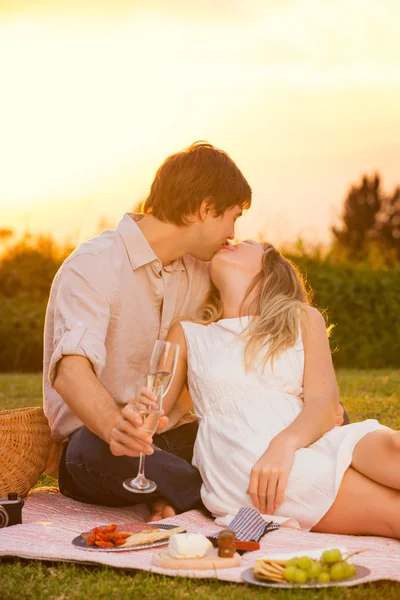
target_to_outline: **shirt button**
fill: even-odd
[[[157,289],[155,293],[157,295],[155,296],[160,296],[161,292]]]
[[[83,322],[79,322],[75,325],[80,328],[83,327]]]

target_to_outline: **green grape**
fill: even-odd
[[[322,567],[320,563],[318,561],[314,561],[311,566],[311,567],[308,571],[308,575],[310,579],[317,579],[319,575],[322,571]]]
[[[289,582],[293,582],[295,578],[296,566],[292,565],[291,566],[287,566],[283,572],[283,577]]]
[[[345,573],[346,571],[343,562],[338,562],[334,564],[333,564],[330,570],[330,575],[332,580],[334,581],[338,581],[344,579],[345,579]]]
[[[329,573],[330,571],[330,569],[328,565],[326,564],[321,564],[321,572]]]
[[[345,573],[345,578],[347,579],[353,577],[356,573],[356,567],[352,564],[351,564],[346,561],[343,562]]]
[[[322,561],[327,564],[333,564],[342,560],[342,556],[340,550],[336,549],[330,549],[332,550],[327,550],[323,552],[322,557]]]
[[[331,579],[329,573],[325,572],[321,572],[318,576],[318,583],[325,584],[325,583],[329,583]]]
[[[312,564],[312,560],[308,557],[306,556],[304,556],[298,559],[298,567],[306,571],[307,571],[311,568]]]
[[[294,574],[294,582],[298,584],[302,584],[306,583],[308,579],[308,575],[307,572],[299,568],[296,568],[296,570]]]
[[[291,558],[286,562],[286,566],[289,567],[289,566],[293,566],[297,567],[298,565],[298,558]]]

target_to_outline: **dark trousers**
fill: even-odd
[[[126,479],[136,477],[140,459],[123,456],[114,456],[105,442],[84,427],[73,433],[63,453],[59,471],[59,486],[61,493],[82,502],[110,506],[128,506],[144,502],[149,503],[160,497],[164,497],[179,513],[202,506],[200,495],[201,479],[198,470],[191,465],[194,444],[198,427],[197,421],[153,437],[154,444],[158,449],[150,456],[146,456],[145,467],[145,475],[157,483],[157,490],[150,494],[137,494],[127,491],[121,484]]]

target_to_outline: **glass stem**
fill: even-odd
[[[138,470],[137,478],[141,479],[145,479],[144,469],[145,465],[145,455],[142,453],[140,453],[139,469]]]

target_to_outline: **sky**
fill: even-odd
[[[229,152],[253,188],[253,207],[238,223],[238,237],[263,237],[274,242],[287,242],[299,236],[316,243],[330,240],[330,226],[339,219],[347,189],[365,173],[380,172],[387,192],[400,182],[400,3],[396,0],[337,0],[323,4],[320,0],[281,0],[123,1],[54,0],[40,1],[0,0],[0,229],[10,227],[19,234],[25,231],[50,233],[60,240],[80,241],[96,233],[99,228],[118,224],[119,219],[147,194],[156,170],[167,156],[202,138]]]

